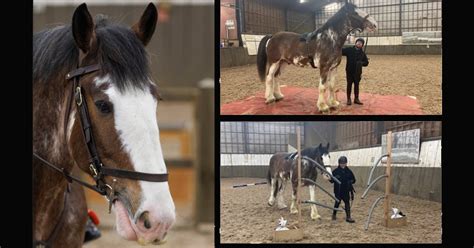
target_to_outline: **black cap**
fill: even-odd
[[[365,42],[363,38],[358,38],[355,43],[358,43],[356,42],[361,41],[364,46]]]
[[[341,164],[347,164],[347,157],[343,156],[342,156],[338,159],[338,163]]]

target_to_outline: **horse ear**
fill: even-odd
[[[327,145],[327,149],[329,149],[330,143],[328,141]]]
[[[85,3],[83,3],[77,7],[73,15],[72,26],[72,31],[75,42],[78,47],[85,53],[86,53],[90,50],[92,37],[93,37],[94,27],[94,23]]]
[[[139,22],[132,26],[132,29],[140,40],[141,40],[144,46],[146,46],[151,39],[155,30],[157,21],[158,15],[157,9],[153,3],[150,3],[145,10],[140,19]]]
[[[322,143],[320,143],[318,147],[318,148],[322,148]]]

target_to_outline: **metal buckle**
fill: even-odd
[[[76,104],[79,106],[81,106],[83,100],[82,98],[81,87],[79,86],[77,86],[75,90],[75,96]]]
[[[115,195],[115,191],[113,187],[107,184],[104,185],[110,189],[110,193],[107,195],[106,196],[107,201],[108,199],[109,205],[108,212],[110,215],[111,211],[112,205],[115,198],[114,195]],[[117,180],[114,177],[112,185],[115,186],[115,184]]]
[[[96,177],[98,174],[97,170],[93,164],[92,162],[89,166],[89,168],[94,177]]]

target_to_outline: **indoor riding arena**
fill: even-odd
[[[369,62],[368,66],[363,68],[360,84],[360,98],[364,105],[346,105],[346,59],[344,55],[337,71],[335,80],[336,98],[341,104],[337,109],[331,110],[331,114],[367,115],[422,114],[435,115],[442,114],[442,2],[438,0],[354,0],[353,2],[360,10],[364,11],[377,21],[379,27],[373,32],[352,31],[347,37],[344,47],[352,47],[359,36],[365,40],[364,48]],[[220,64],[221,70],[220,93],[221,114],[230,115],[267,114],[296,115],[320,114],[316,107],[320,72],[309,65],[302,67],[284,63],[284,68],[275,79],[280,85],[284,99],[265,105],[265,82],[261,82],[257,70],[257,50],[261,39],[266,35],[286,31],[303,34],[320,28],[344,5],[343,1],[331,0],[284,1],[250,0],[240,1],[228,0],[221,2],[221,49]]]
[[[275,243],[275,235],[280,217],[287,221],[287,227],[297,224],[304,234],[298,243],[441,243],[442,229],[441,122],[421,121],[390,121],[380,122],[221,122],[220,189],[220,243]],[[278,152],[296,153],[299,139],[302,152],[307,148],[329,145],[329,159],[323,166],[330,166],[333,173],[338,166],[338,161],[341,156],[347,157],[347,166],[355,175],[354,196],[350,203],[353,223],[346,222],[346,212],[338,211],[335,220],[331,220],[335,201],[332,197],[335,181],[331,183],[319,174],[315,181],[322,189],[316,187],[313,201],[322,205],[316,205],[321,218],[313,220],[310,213],[312,204],[301,203],[301,222],[298,222],[298,214],[290,214],[290,204],[292,200],[292,186],[290,182],[283,183],[283,202],[287,207],[280,210],[277,204],[269,205],[271,187],[267,181],[267,175],[271,157]],[[309,187],[301,187],[301,201],[310,199]],[[401,213],[398,217],[392,212],[394,207]],[[386,221],[397,224],[386,225]],[[385,218],[386,208],[389,214]],[[298,129],[300,134],[297,138]]]

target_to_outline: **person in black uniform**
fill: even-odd
[[[344,201],[346,214],[346,221],[350,223],[356,222],[351,218],[350,203],[350,193],[353,200],[353,188],[352,184],[356,182],[353,172],[347,167],[347,159],[345,156],[341,156],[338,160],[338,167],[332,173],[334,177],[338,179],[341,183],[340,185],[336,183],[332,180],[329,181],[334,184],[334,196],[340,201],[335,203],[334,207],[338,208],[341,200]],[[333,210],[332,220],[336,220],[336,215],[337,211]]]
[[[343,48],[342,51],[342,55],[347,57],[346,67],[347,89],[347,105],[351,105],[351,96],[352,84],[354,84],[354,103],[362,105],[363,104],[359,99],[359,83],[361,79],[362,67],[366,67],[369,63],[366,55],[361,48],[364,46],[364,39],[358,38],[356,41],[355,46],[351,47]]]

